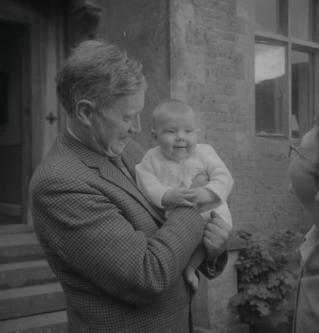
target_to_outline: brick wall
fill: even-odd
[[[234,230],[243,229],[265,236],[287,229],[304,232],[309,226],[310,222],[304,211],[293,195],[288,192],[289,184],[287,173],[289,140],[279,140],[255,136],[254,73],[254,0],[170,0],[171,96],[185,100],[197,110],[201,130],[201,140],[213,145],[227,165],[234,176],[235,184],[230,200],[230,208],[233,216]],[[236,274],[233,261],[229,262],[226,270],[220,278],[208,282],[207,291],[209,307],[207,307],[211,328],[220,333],[231,332],[237,317],[227,308],[228,299],[236,292]],[[236,332],[246,328],[239,327],[233,331]]]
[[[202,132],[201,139],[213,145],[227,164],[235,179],[235,184],[230,203],[235,229],[243,229],[269,233],[275,230],[287,228],[291,229],[299,228],[301,220],[305,229],[309,226],[309,221],[300,205],[288,191],[289,184],[287,176],[289,142],[285,140],[277,140],[255,136],[254,102],[254,27],[253,22],[254,0],[172,0],[170,10],[171,60],[171,95],[189,102],[197,111]]]

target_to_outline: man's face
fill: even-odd
[[[194,111],[180,112],[173,112],[163,115],[157,122],[154,134],[164,156],[170,160],[179,161],[187,159],[194,150],[197,140],[197,130]]]
[[[144,91],[142,90],[132,95],[120,97],[110,108],[96,110],[93,115],[92,124],[92,129],[96,141],[100,149],[110,156],[119,155],[122,153],[132,134],[140,132],[141,128],[140,121],[140,113],[144,107]]]

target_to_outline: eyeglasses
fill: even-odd
[[[316,156],[313,156],[313,157],[309,154],[304,154],[306,153],[302,151],[300,147],[301,140],[297,142],[290,145],[289,148],[288,157],[292,159],[298,158],[297,157],[312,163],[318,165],[318,161],[316,160]]]
[[[295,143],[294,143],[289,146],[288,157],[290,158],[301,157],[305,158],[305,156],[301,153],[299,149],[300,147],[300,141],[299,141]]]

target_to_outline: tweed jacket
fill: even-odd
[[[36,233],[51,267],[57,276],[65,292],[70,333],[90,332],[94,333],[103,332],[188,332],[189,290],[182,277],[182,273],[197,245],[201,242],[203,230],[202,219],[195,209],[177,208],[163,225],[162,212],[157,210],[150,204],[132,181],[106,158],[89,149],[64,131],[57,139],[52,149],[36,170],[32,178],[30,186],[33,216]],[[134,166],[141,160],[143,152],[137,144],[131,141],[123,153],[123,161],[134,178]]]

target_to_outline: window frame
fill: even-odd
[[[311,65],[312,67],[310,80],[309,103],[309,110],[308,119],[309,127],[313,124],[314,118],[319,115],[319,92],[317,95],[315,91],[319,91],[319,22],[316,22],[315,17],[319,18],[319,0],[311,0],[310,12],[314,13],[309,21],[309,25],[313,27],[313,34],[312,39],[316,39],[318,42],[296,38],[292,36],[291,25],[291,14],[292,0],[288,0],[284,1],[279,1],[278,4],[279,17],[284,20],[283,24],[284,30],[282,34],[278,33],[268,32],[255,29],[255,34],[254,43],[264,42],[276,45],[283,45],[286,49],[286,62],[287,84],[287,110],[283,110],[283,116],[285,120],[284,129],[282,134],[266,133],[258,133],[255,127],[255,135],[261,137],[280,138],[282,139],[299,140],[292,137],[292,53],[294,51],[306,52],[311,55]],[[316,1],[318,2],[315,6]]]

